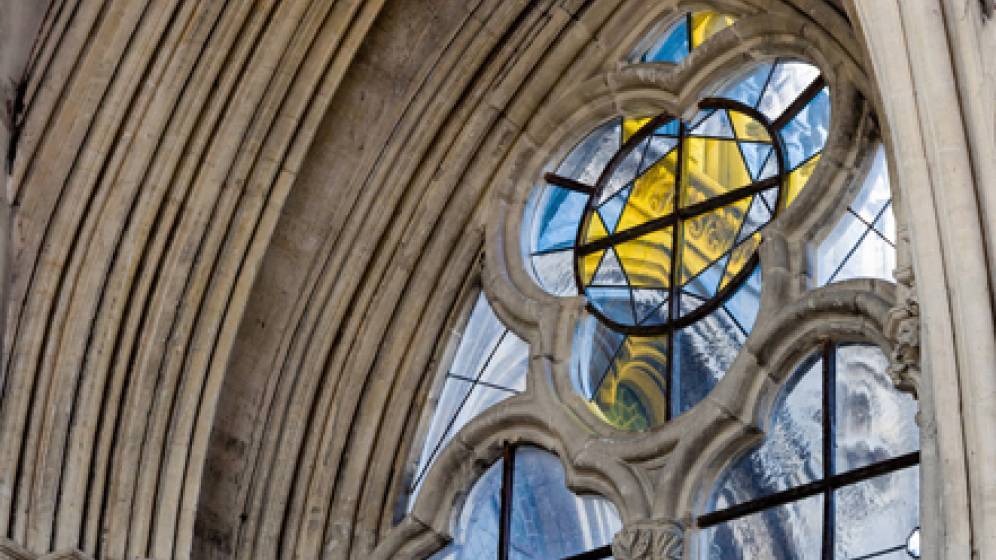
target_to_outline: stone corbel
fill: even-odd
[[[684,527],[679,523],[667,521],[646,521],[626,525],[615,537],[612,544],[612,555],[618,560],[680,560],[683,555]]]

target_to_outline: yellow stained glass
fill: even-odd
[[[597,212],[593,212],[584,236],[584,242],[589,243],[608,236],[607,230],[600,216]]]
[[[590,284],[597,270],[605,251],[601,250],[585,255],[581,259],[581,265],[582,279],[585,285]]]
[[[672,150],[670,154],[649,168],[641,177],[637,179],[617,226],[617,231],[623,231],[656,218],[662,217],[672,212],[674,195],[675,175],[677,160],[677,150]]]
[[[728,111],[729,116],[734,128],[736,136],[741,140],[763,142],[771,142],[771,138],[763,124],[748,115],[735,111]]]
[[[742,271],[756,251],[761,241],[761,234],[757,232],[750,237],[741,242],[732,252],[727,267],[727,269],[721,282],[719,288],[721,290],[728,285],[733,278]]]
[[[627,276],[632,287],[667,288],[670,286],[671,256],[671,247],[673,239],[672,226],[663,229],[651,232],[635,239],[618,244],[614,247],[618,258]]]
[[[744,218],[750,206],[751,198],[747,198],[690,219],[683,223],[681,264],[682,270],[681,282],[682,286],[734,247],[733,246]]]
[[[821,155],[818,153],[807,162],[788,174],[785,183],[784,207],[788,207],[795,199],[808,182],[809,179],[816,167]]]
[[[614,363],[614,369],[603,381],[592,402],[592,410],[604,420],[618,428],[630,431],[639,431],[664,423],[667,418],[667,348],[666,337],[634,337],[627,338]]]
[[[737,188],[749,185],[752,181],[736,141],[707,138],[692,137],[684,139],[681,186],[681,206],[686,207],[723,194]]]
[[[697,48],[708,39],[720,31],[732,25],[735,21],[732,16],[725,15],[710,11],[698,11],[691,14],[691,31],[690,35],[691,43],[691,48]]]
[[[634,134],[652,119],[649,117],[647,118],[631,118],[623,119],[622,134],[623,134],[622,141],[624,143]]]

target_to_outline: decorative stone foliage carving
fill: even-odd
[[[651,521],[628,525],[617,534],[612,544],[612,551],[614,558],[622,560],[677,560],[683,557],[684,528],[680,523],[665,521]]]
[[[885,334],[893,345],[888,372],[897,388],[910,393],[918,398],[921,384],[920,355],[920,315],[916,292],[916,285],[911,262],[909,231],[907,226],[903,225],[897,229],[897,267],[894,273],[897,283],[897,305],[890,310],[884,328]]]
[[[887,371],[898,389],[911,393],[915,396],[919,396],[920,382],[920,321],[919,306],[915,297],[911,295],[902,304],[895,307],[890,310],[886,326],[886,335],[894,343],[890,365]]]

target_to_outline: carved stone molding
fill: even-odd
[[[916,291],[916,284],[910,251],[910,239],[909,228],[904,224],[897,227],[897,267],[893,273],[897,283],[897,305],[890,310],[884,328],[885,335],[891,341],[893,348],[887,372],[898,389],[911,393],[915,398],[919,398],[921,383],[920,354],[920,314]]]
[[[92,558],[75,549],[59,551],[46,554],[35,554],[16,543],[8,539],[0,537],[0,560],[92,560]]]
[[[615,535],[612,545],[612,552],[614,557],[619,560],[680,560],[683,555],[684,527],[679,523],[667,521],[648,521],[628,525]]]
[[[909,295],[903,303],[891,309],[885,327],[885,334],[893,344],[893,349],[887,371],[896,387],[901,390],[908,392],[918,399],[921,382],[920,357],[920,319],[919,306],[915,296]]]

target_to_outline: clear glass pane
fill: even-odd
[[[891,200],[891,190],[887,164],[884,148],[880,143],[875,149],[873,157],[869,170],[851,207],[861,218],[870,223],[878,216],[883,206]]]
[[[410,502],[410,507],[414,502],[429,469],[455,435],[468,423],[488,408],[514,395],[513,392],[480,384],[474,385],[464,400],[457,402],[455,396],[471,384],[451,377],[447,382],[443,397],[447,399],[446,403],[440,402],[440,414],[434,417],[432,426],[430,430],[436,438],[435,440],[428,439],[420,461],[416,483]],[[452,394],[445,392],[452,384],[456,388]],[[427,444],[432,441],[437,441],[433,446]]]
[[[725,309],[720,308],[687,327],[680,330],[676,333],[673,355],[674,364],[673,415],[678,415],[688,410],[703,399],[726,373],[746,339],[744,335]],[[682,306],[689,304],[695,305],[691,296],[684,296],[682,300]]]
[[[770,63],[763,63],[756,66],[744,74],[731,79],[719,88],[717,96],[724,97],[738,101],[754,108],[759,100],[770,75],[774,65]]]
[[[860,189],[853,202],[831,232],[816,248],[813,263],[815,270],[814,279],[817,286],[853,278],[876,278],[893,281],[893,272],[896,265],[895,242],[895,222],[891,207],[891,192],[884,148],[878,144],[871,161],[869,171],[862,181]]]
[[[528,360],[528,344],[505,328],[494,313],[482,291],[476,302],[463,333],[453,334],[454,342],[459,344],[441,391],[435,403],[428,403],[425,410],[432,410],[432,418],[427,433],[424,445],[420,451],[408,507],[412,507],[428,470],[455,434],[465,425],[489,407],[525,389]]]
[[[825,88],[813,99],[781,130],[781,134],[786,153],[787,166],[789,170],[794,169],[817,153],[822,151],[828,136],[830,124],[830,101],[828,90]]]
[[[896,256],[895,247],[874,231],[868,230],[868,232],[860,242],[856,249],[847,259],[831,281],[837,282],[854,278],[876,278],[894,282],[893,274],[896,264]]]
[[[483,476],[476,482],[468,496],[459,515],[454,521],[452,529],[453,542],[431,558],[435,559],[462,560],[492,559],[497,557],[503,460],[499,460],[487,470]]]
[[[599,320],[590,315],[581,321],[576,332],[572,357],[572,379],[576,390],[586,399],[593,398],[602,380],[605,376],[626,336],[616,332],[603,325]]]
[[[842,559],[857,558],[892,549],[898,549],[874,558],[896,559],[908,558],[905,551],[907,540],[912,532],[919,524],[919,468],[915,466],[838,489],[835,493],[835,557]]]
[[[822,494],[766,510],[706,529],[701,534],[701,558],[711,560],[808,560],[820,558],[822,543]]]
[[[484,293],[481,291],[462,334],[454,334],[454,339],[460,343],[448,372],[467,377],[474,378],[483,368],[505,334],[506,330],[493,311]]]
[[[573,263],[574,255],[573,250],[565,250],[556,252],[533,256],[531,260],[536,278],[540,284],[548,293],[559,296],[572,296],[577,294],[577,287]]]
[[[816,249],[815,260],[815,280],[817,286],[823,286],[836,279],[835,275],[843,262],[862,239],[868,228],[851,213],[847,211],[826,238]],[[858,263],[865,263],[864,259],[858,258]]]
[[[621,120],[617,118],[605,123],[597,128],[576,145],[557,168],[556,173],[594,187],[606,164],[620,147],[621,129]]]
[[[613,536],[622,526],[613,506],[606,499],[595,497],[579,497],[567,489],[560,461],[555,455],[533,447],[516,448],[514,464],[509,558],[514,559],[548,560],[576,554],[610,543]]]
[[[526,387],[526,376],[529,358],[529,348],[527,343],[509,330],[497,348],[480,376],[480,380],[485,383],[519,392],[524,391]]]
[[[896,224],[893,210],[893,206],[890,199],[885,208],[880,213],[878,218],[873,224],[876,230],[887,240],[894,245],[896,240]]]
[[[784,389],[782,399],[776,406],[772,422],[761,445],[734,462],[721,479],[713,498],[713,510],[721,510],[733,505],[778,492],[822,478],[823,474],[822,445],[822,362],[817,356],[801,364]]]
[[[919,450],[919,431],[915,419],[918,404],[910,395],[897,390],[886,372],[889,362],[888,358],[878,347],[863,345],[844,345],[838,347],[836,353],[836,412],[835,416],[836,448],[836,471],[843,472]]]
[[[758,105],[758,109],[772,121],[776,120],[807,87],[819,76],[819,70],[814,66],[806,63],[793,61],[780,61],[775,67],[765,91]]]

